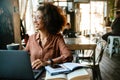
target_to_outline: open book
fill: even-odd
[[[67,63],[59,64],[55,65],[51,67],[52,66],[46,66],[45,68],[51,75],[55,75],[65,73],[70,73],[70,72],[83,67],[82,66],[82,65],[78,63],[66,62]]]
[[[81,68],[82,69],[78,69],[71,72],[67,74],[63,74],[53,75],[49,75],[51,74],[47,71],[46,73],[45,80],[90,80],[90,75],[89,74],[85,69]]]

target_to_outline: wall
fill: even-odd
[[[17,22],[20,18],[18,17],[18,20],[17,19],[17,17],[15,20],[15,16],[13,13],[15,13],[14,10],[15,12],[14,2],[19,1],[17,0],[0,0],[0,49],[6,49],[6,45],[12,43],[17,42],[15,38],[15,35],[13,34],[17,34],[20,33],[20,28],[19,23],[16,23],[15,21],[16,19]],[[16,27],[19,26],[19,28],[17,32],[14,31],[16,31]],[[16,35],[19,37],[20,37],[20,35]],[[17,24],[17,26],[14,25]]]

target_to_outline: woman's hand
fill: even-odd
[[[37,69],[43,66],[46,66],[47,65],[47,61],[44,62],[39,59],[38,59],[32,62],[32,69]]]

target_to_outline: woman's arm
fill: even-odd
[[[70,50],[67,46],[64,41],[63,36],[60,36],[57,42],[60,52],[60,57],[58,57],[54,59],[52,59],[54,63],[58,63],[69,62],[73,60],[73,58],[72,54]]]

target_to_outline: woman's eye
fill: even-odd
[[[41,20],[43,18],[41,17],[33,16],[33,20]]]
[[[42,19],[42,17],[38,17],[38,19]]]
[[[40,19],[44,18],[42,16],[38,16],[39,20]]]

